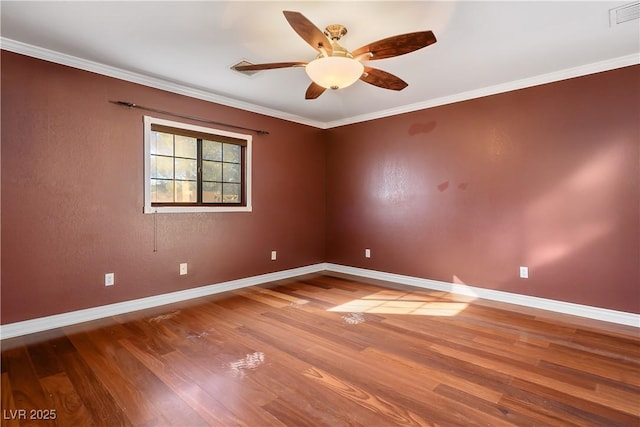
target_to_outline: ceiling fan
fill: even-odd
[[[398,91],[403,89],[409,85],[397,76],[384,71],[364,65],[361,61],[368,61],[389,58],[412,52],[435,43],[436,39],[432,31],[422,31],[393,36],[368,44],[350,52],[337,42],[348,32],[344,26],[337,24],[327,26],[324,33],[319,29],[301,13],[293,11],[282,11],[285,17],[291,26],[301,38],[318,51],[317,58],[309,62],[283,62],[245,65],[239,64],[231,67],[237,71],[244,72],[293,67],[304,67],[312,81],[305,94],[305,99],[314,99],[320,96],[328,88],[335,90],[346,87],[359,79],[374,86]]]

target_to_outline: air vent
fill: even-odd
[[[613,27],[622,23],[640,19],[640,2],[634,2],[610,10],[610,26]]]
[[[251,76],[255,74],[260,71],[240,71],[235,68],[239,66],[250,65],[255,65],[255,64],[249,61],[245,60],[241,60],[241,61],[229,67],[233,70],[246,76]]]

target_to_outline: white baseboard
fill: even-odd
[[[249,277],[165,294],[133,300],[80,310],[13,323],[0,326],[0,339],[5,339],[53,329],[107,317],[136,311],[215,294],[232,290],[324,271],[325,267],[324,263]]]
[[[636,314],[512,293],[446,282],[328,263],[321,263],[307,266],[249,277],[191,289],[65,313],[8,324],[0,326],[0,340],[44,331],[107,317],[160,306],[275,281],[287,279],[314,273],[333,272],[397,283],[422,288],[530,307],[640,328],[640,315]]]
[[[572,303],[524,295],[453,283],[402,275],[328,263],[325,266],[325,270],[340,273],[396,283],[472,297],[508,303],[523,306],[541,309],[554,312],[582,317],[640,328],[640,314],[631,313]]]

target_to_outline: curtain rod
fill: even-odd
[[[260,135],[267,135],[270,133],[268,131],[255,129],[233,125],[202,118],[174,113],[166,111],[143,106],[133,103],[126,101],[113,101],[111,100],[108,102],[124,106],[131,108],[135,108],[139,109],[168,115],[185,119],[197,121],[211,124],[220,125],[231,128],[255,132]]]

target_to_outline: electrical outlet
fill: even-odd
[[[181,263],[180,266],[179,271],[180,275],[186,275],[188,271],[187,263]]]
[[[273,261],[277,260],[277,251],[273,250],[272,252],[271,250],[271,260]]]
[[[365,258],[371,258],[371,251],[368,247],[366,250],[365,248]]]
[[[105,274],[105,278],[104,285],[107,286],[113,286],[115,282],[115,280],[114,273],[107,273]]]
[[[529,276],[528,267],[524,266],[520,266],[519,270],[520,278],[528,278]]]

